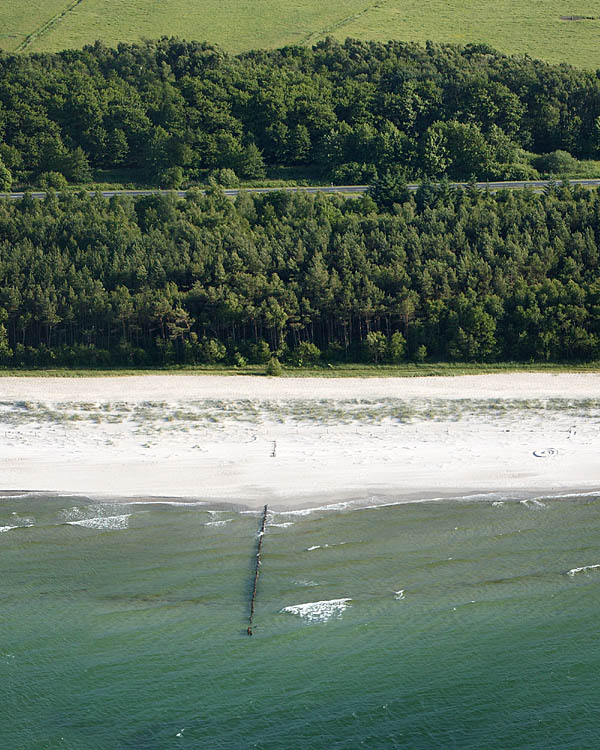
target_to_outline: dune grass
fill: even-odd
[[[502,419],[551,419],[566,415],[571,419],[599,420],[600,414],[600,399],[586,398],[581,399],[559,398],[542,399],[504,398],[486,398],[452,399],[432,397],[428,398],[343,398],[337,398],[237,399],[233,398],[160,401],[129,403],[121,401],[93,403],[78,402],[0,401],[0,419],[5,428],[18,429],[25,426],[84,424],[128,424],[133,434],[160,436],[165,433],[179,433],[203,430],[223,430],[233,423],[258,426],[267,424],[332,425],[350,424],[372,426],[384,424],[413,424],[421,422],[458,422],[467,418]]]
[[[507,53],[526,54],[553,62],[567,62],[581,67],[594,69],[600,67],[600,46],[597,42],[600,29],[600,0],[579,0],[574,4],[558,0],[500,0],[495,3],[478,0],[339,0],[335,3],[319,3],[314,0],[214,0],[192,3],[187,0],[49,0],[37,4],[30,0],[4,0],[0,5],[0,47],[10,51],[51,51],[80,46],[100,39],[108,44],[174,35],[189,39],[209,40],[232,52],[262,47],[272,48],[288,44],[311,44],[328,35],[380,40],[395,39],[454,43],[483,42]],[[575,15],[581,20],[565,20]]]

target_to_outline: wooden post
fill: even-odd
[[[258,540],[256,556],[256,562],[250,606],[249,625],[247,629],[247,635],[253,635],[252,628],[253,619],[255,607],[255,602],[257,590],[257,586],[259,575],[259,571],[261,563],[261,556],[263,539],[265,531],[267,515],[267,504],[264,507],[261,527],[258,536]]]

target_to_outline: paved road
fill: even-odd
[[[287,187],[263,187],[232,189],[224,189],[225,194],[234,197],[242,192],[255,193],[265,193],[282,191],[291,192],[353,194],[361,194],[367,192],[368,186],[364,185],[332,185],[330,186]],[[477,187],[483,190],[520,189],[529,188],[540,193],[550,182],[545,180],[533,181],[477,182]],[[135,197],[157,194],[174,194],[180,197],[185,197],[187,190],[176,190],[148,189],[146,190],[110,190],[102,191],[103,197],[111,197],[115,195],[127,195]],[[568,182],[572,185],[580,185],[587,188],[595,188],[600,187],[600,179],[575,179]],[[23,198],[25,193],[21,192],[0,193],[0,198],[17,199]],[[46,196],[46,192],[30,192],[31,197],[43,200]],[[408,189],[415,192],[418,188],[419,184],[409,184]],[[466,187],[467,183],[451,183],[455,187]],[[97,191],[87,191],[92,195]]]

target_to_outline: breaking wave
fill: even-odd
[[[600,569],[600,564],[594,564],[592,565],[583,566],[571,569],[567,573],[570,577],[574,577],[575,575],[579,573],[593,570]]]
[[[118,530],[127,528],[129,524],[129,519],[132,514],[123,514],[121,515],[109,516],[67,521],[68,526],[69,525],[81,526],[86,528],[104,530]]]
[[[282,613],[288,613],[296,615],[309,622],[325,622],[334,617],[340,617],[349,605],[351,598],[342,598],[340,599],[333,599],[288,606],[281,610]]]
[[[29,523],[28,524],[20,525],[10,525],[0,526],[0,533],[9,531],[14,529],[23,528],[27,528],[32,526],[35,524]]]

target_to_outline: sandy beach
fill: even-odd
[[[78,493],[93,497],[178,498],[201,501],[223,501],[256,508],[266,502],[276,509],[292,509],[351,499],[363,502],[381,502],[499,492],[550,494],[600,490],[600,375],[517,373],[458,377],[349,379],[232,377],[180,375],[91,378],[0,378],[0,490]]]

